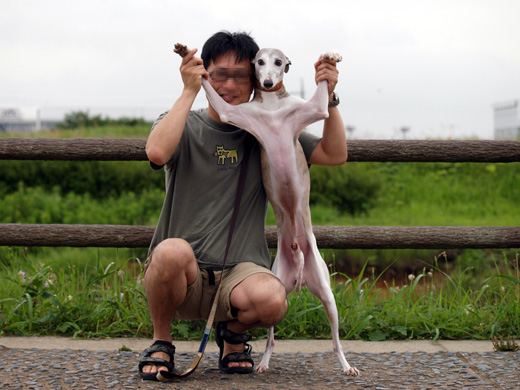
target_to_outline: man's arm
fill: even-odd
[[[186,121],[195,99],[201,87],[201,83],[202,77],[207,77],[207,73],[200,58],[193,56],[198,49],[193,49],[183,58],[180,69],[184,87],[180,96],[171,109],[155,127],[149,136],[146,145],[146,153],[149,160],[155,164],[161,166],[166,164],[175,151],[180,141],[185,125]]]
[[[322,138],[311,155],[309,163],[317,165],[340,165],[346,162],[347,158],[347,150],[346,135],[344,125],[341,116],[337,107],[329,107],[329,118],[325,119]],[[316,82],[324,80],[328,80],[329,96],[329,101],[333,100],[333,92],[338,81],[338,72],[335,62],[327,59],[320,59],[315,63],[316,75]]]

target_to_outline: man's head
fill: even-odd
[[[251,36],[246,33],[242,32],[231,33],[227,31],[222,31],[215,34],[207,40],[203,47],[201,55],[206,71],[212,62],[216,62],[219,56],[231,52],[235,54],[236,60],[238,62],[245,60],[251,61],[255,56],[259,48],[259,47]]]
[[[204,65],[210,76],[209,81],[217,93],[228,103],[234,105],[244,103],[249,101],[254,85],[254,71],[251,62],[259,48],[255,41],[247,33],[231,33],[223,31],[212,36],[204,45],[201,55]],[[210,104],[209,111],[210,116],[215,119],[220,120],[217,113]]]

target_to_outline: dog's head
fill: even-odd
[[[291,61],[285,56],[283,52],[277,49],[265,48],[258,51],[252,62],[254,66],[256,78],[261,88],[268,90],[273,88],[283,81],[283,74],[288,72]]]

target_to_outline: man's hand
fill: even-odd
[[[316,85],[321,81],[326,80],[328,83],[328,88],[329,96],[333,92],[337,84],[338,80],[339,72],[336,66],[337,62],[327,58],[321,57],[314,65],[316,73],[315,76]]]
[[[341,116],[337,108],[329,108],[329,117],[324,121],[323,134],[322,138],[313,152],[309,161],[311,164],[324,165],[339,165],[344,163],[348,157],[345,130]],[[315,77],[316,83],[325,80],[328,82],[328,87],[329,99],[338,82],[339,76],[339,72],[336,66],[337,62],[341,61],[341,56],[335,52],[327,52],[333,55],[328,58],[322,56],[315,64],[316,73]]]
[[[198,49],[191,49],[184,55],[180,67],[180,71],[185,90],[193,92],[196,94],[198,93],[201,87],[202,81],[202,77],[206,78],[209,76],[203,65],[203,62],[201,58],[194,56]]]

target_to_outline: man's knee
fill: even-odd
[[[284,316],[287,311],[287,299],[284,287],[280,288],[274,288],[269,296],[262,306],[260,306],[264,308],[263,316],[265,319],[264,321],[270,325],[275,325],[282,321]]]
[[[197,264],[193,250],[189,244],[189,243],[182,239],[172,238],[163,241],[156,246],[152,252],[149,265],[144,278],[152,271],[157,276],[168,279],[173,275],[177,275],[181,273],[192,274],[196,272]]]
[[[182,239],[174,238],[170,239],[167,239],[158,244],[154,249],[151,256],[151,263],[161,263],[161,265],[181,266],[196,260],[192,249],[188,242]]]
[[[259,273],[251,276],[233,290],[232,295],[232,304],[236,304],[237,308],[247,311],[253,309],[256,313],[260,321],[267,325],[274,325],[280,322],[285,315],[287,308],[286,292],[282,283],[274,276],[269,274]]]

